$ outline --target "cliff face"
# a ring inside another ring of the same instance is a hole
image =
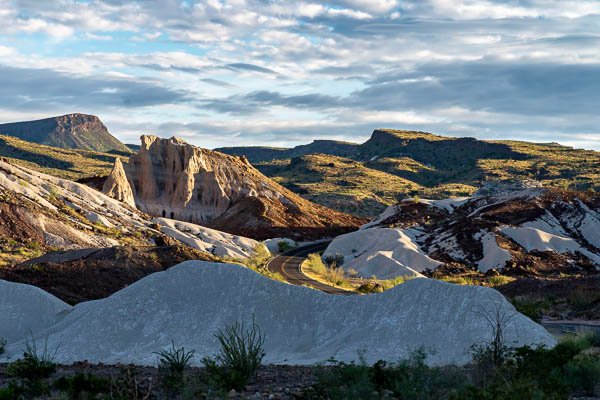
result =
[[[139,209],[152,215],[191,222],[238,234],[261,238],[271,237],[278,234],[284,234],[309,237],[336,233],[356,227],[361,222],[356,218],[316,205],[298,196],[264,176],[243,157],[236,157],[190,145],[178,138],[162,139],[155,136],[141,136],[142,145],[138,153],[130,157],[129,162],[122,166],[129,185],[129,190],[123,180],[119,166],[115,166],[104,187],[104,193],[126,201],[129,192],[133,195],[135,204]]]
[[[82,149],[106,152],[110,151],[131,152],[125,145],[109,133],[106,127],[97,116],[76,113],[62,116],[39,120],[4,124],[0,124],[0,133],[5,135],[14,136],[31,142],[64,148]]]

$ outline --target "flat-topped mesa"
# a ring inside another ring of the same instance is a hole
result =
[[[83,149],[106,152],[113,151],[128,153],[132,152],[127,147],[112,135],[97,116],[77,113],[33,121],[0,124],[0,133],[5,135],[14,136],[27,141],[63,148]]]
[[[262,175],[243,158],[193,146],[176,137],[165,139],[147,135],[141,137],[141,147],[138,153],[131,156],[128,162],[122,165],[122,171],[130,187],[134,202],[138,209],[152,215],[196,223],[239,234],[268,237],[274,233],[270,228],[286,229],[290,227],[312,230],[316,229],[327,230],[354,227],[359,223],[358,219],[310,203]],[[119,166],[116,165],[104,186],[103,192],[127,202],[129,194]]]

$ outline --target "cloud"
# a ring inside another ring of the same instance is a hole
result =
[[[276,72],[271,69],[252,64],[246,63],[231,63],[233,64],[228,64],[227,67],[228,67],[235,70],[240,70],[256,72],[262,73],[269,74],[277,75],[277,72]]]
[[[338,106],[340,100],[336,97],[313,93],[298,95],[285,95],[277,92],[265,91],[255,91],[242,95],[235,95],[221,99],[214,99],[206,101],[201,104],[201,108],[210,109],[221,113],[240,114],[256,113],[264,111],[270,107],[276,106],[299,109],[329,109]]]
[[[599,119],[594,106],[600,103],[600,2],[589,0],[556,2],[545,0],[508,1],[494,0],[346,0],[288,2],[283,0],[129,1],[115,0],[0,1],[0,108],[37,116],[54,109],[69,112],[84,108],[93,113],[104,113],[114,123],[125,115],[143,127],[146,123],[157,127],[176,120],[180,125],[163,126],[207,139],[206,129],[219,131],[211,140],[229,140],[225,134],[247,143],[270,141],[281,144],[324,134],[362,138],[377,126],[413,127],[445,133],[483,137],[506,136],[596,144]]]
[[[474,110],[486,110],[527,115],[547,115],[566,114],[570,115],[593,114],[597,112],[597,104],[600,104],[600,65],[560,65],[525,63],[483,62],[468,63],[430,64],[424,65],[413,71],[379,77],[372,81],[370,86],[351,95],[349,101],[352,106],[366,106],[370,108],[389,110],[406,108],[425,109],[459,106]]]
[[[75,76],[46,69],[16,68],[0,65],[0,103],[3,107],[18,110],[70,109],[75,110],[82,108],[105,108],[122,109],[180,103],[191,99],[185,92],[172,90],[153,82],[148,81],[97,77]]]
[[[216,79],[208,78],[202,78],[201,81],[202,81],[209,84],[221,87],[232,88],[236,86],[227,82]]]

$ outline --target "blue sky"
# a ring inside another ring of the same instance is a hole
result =
[[[141,134],[176,135],[203,147],[242,145],[292,146],[323,138],[363,142],[373,129],[383,127],[421,130],[454,136],[470,136],[485,139],[515,139],[542,142],[554,141],[572,146],[600,150],[600,1],[496,0],[338,0],[326,2],[294,2],[274,0],[140,1],[100,0],[79,1],[0,0],[0,122],[9,122],[79,112],[98,115],[119,139],[136,144]]]

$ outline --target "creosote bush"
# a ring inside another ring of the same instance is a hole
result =
[[[205,357],[202,361],[205,366],[210,382],[226,390],[234,389],[241,390],[245,387],[251,378],[253,378],[265,355],[263,347],[265,339],[259,327],[253,318],[252,326],[248,327],[243,323],[237,322],[217,331],[215,335],[221,346],[219,353],[212,357]]]

